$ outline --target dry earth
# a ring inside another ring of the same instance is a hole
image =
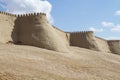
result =
[[[86,49],[74,47],[70,47],[70,50],[72,50],[68,53],[62,53],[48,50],[30,46],[15,45],[7,44],[1,44],[0,47],[0,80],[120,80],[120,56],[115,54],[98,52]]]

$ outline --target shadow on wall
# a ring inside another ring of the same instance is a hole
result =
[[[21,44],[21,43],[18,39],[19,33],[18,29],[19,30],[18,24],[19,26],[18,21],[18,17],[14,22],[13,30],[11,35],[12,41],[14,44]]]
[[[64,42],[63,39],[59,33],[57,33],[57,32],[50,23],[48,23],[46,15],[44,13],[41,13],[37,14],[33,14],[29,15],[28,13],[28,15],[18,16],[16,20],[15,21],[14,29],[13,29],[11,37],[12,37],[13,43],[17,44],[26,45],[34,46],[50,50],[61,52],[69,52],[68,47],[66,44],[67,44],[67,41],[65,44],[65,40]]]
[[[89,49],[99,51],[99,50],[98,46],[96,42],[92,31],[84,31],[82,32],[74,32],[70,33],[70,46],[76,46]]]

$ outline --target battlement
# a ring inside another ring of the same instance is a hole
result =
[[[44,13],[29,13],[27,14],[17,15],[17,17],[26,17],[33,16],[37,16],[41,15],[46,16],[46,14]]]
[[[6,12],[0,11],[0,14],[11,16],[17,17],[16,16],[16,15]]]
[[[0,14],[11,16],[18,17],[23,17],[36,16],[41,15],[46,16],[46,14],[44,13],[33,13],[21,14],[17,14],[19,15],[8,13],[9,12],[0,11]]]
[[[75,32],[68,32],[74,34],[78,34],[81,33],[79,34],[84,33],[93,33],[93,31],[79,31]]]
[[[76,32],[68,32],[72,35],[79,36],[90,35],[88,34],[93,34],[93,31],[80,31]]]

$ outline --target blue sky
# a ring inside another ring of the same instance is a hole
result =
[[[0,0],[0,10],[1,10],[13,13],[21,13],[27,12],[24,10],[31,10],[28,12],[33,12],[31,11],[38,12],[43,12],[47,13],[49,21],[50,21],[57,27],[65,31],[82,31],[91,30],[95,32],[95,35],[106,39],[120,39],[120,0],[23,0]],[[16,5],[17,3],[17,7],[12,5]],[[3,5],[4,4],[6,5]]]

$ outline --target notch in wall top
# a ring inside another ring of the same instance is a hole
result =
[[[0,11],[0,14],[11,16],[15,16],[16,18],[16,15],[6,12],[2,11]]]
[[[46,16],[46,14],[44,13],[27,13],[25,14],[18,14],[17,17],[23,17],[36,16],[41,15]]]

